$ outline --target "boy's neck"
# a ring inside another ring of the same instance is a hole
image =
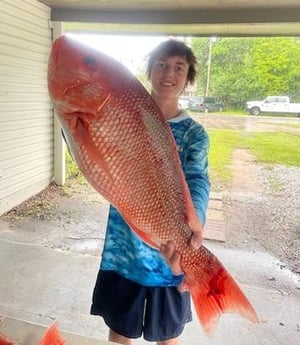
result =
[[[165,120],[168,120],[176,117],[180,115],[181,111],[181,110],[178,105],[177,100],[178,99],[173,99],[167,100],[154,97],[154,99],[156,103],[160,109],[162,113]]]

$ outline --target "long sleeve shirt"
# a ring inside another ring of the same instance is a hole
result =
[[[159,251],[151,247],[145,243],[132,231],[116,209],[110,205],[110,207],[105,240],[100,268],[103,270],[112,270],[124,277],[145,286],[175,286],[179,284],[183,277],[173,275],[169,267]],[[206,214],[209,198],[210,184],[208,174],[208,162],[209,140],[208,136],[204,128],[190,117],[183,111],[181,115],[168,121],[177,145],[183,170],[191,195],[193,203],[200,221],[204,226],[206,219]]]

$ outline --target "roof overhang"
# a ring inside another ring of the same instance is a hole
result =
[[[300,2],[296,0],[281,1],[277,0],[250,1],[246,0],[194,0],[152,1],[147,2],[136,0],[130,0],[125,3],[118,1],[110,1],[100,0],[96,1],[39,0],[43,3],[51,7],[51,21],[65,22],[64,27],[68,30],[92,31],[106,33],[189,35],[206,36],[210,35],[223,36],[300,36]]]

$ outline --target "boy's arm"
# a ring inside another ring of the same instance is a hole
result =
[[[209,200],[210,184],[208,173],[208,164],[209,142],[209,137],[203,127],[197,127],[189,133],[191,137],[190,142],[191,142],[187,149],[187,156],[183,166],[183,169],[188,186],[191,194],[192,200],[198,216],[203,226],[206,221],[206,214]]]
[[[196,130],[191,132],[192,138],[191,143],[188,148],[186,161],[184,162],[183,169],[193,202],[195,208],[202,225],[204,225],[206,221],[206,213],[209,199],[210,183],[208,173],[208,163],[209,141],[208,135],[202,127],[197,127]],[[164,256],[172,271],[176,275],[182,273],[180,262],[180,254],[176,251],[173,243],[169,241],[166,245],[162,245],[160,249],[163,256]],[[200,233],[194,232],[191,237],[190,244],[196,249],[200,247],[202,243],[202,237]],[[183,281],[178,288],[181,291],[186,291],[187,287]]]

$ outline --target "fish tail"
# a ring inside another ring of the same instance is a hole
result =
[[[216,257],[214,257],[214,269],[211,274],[209,273],[206,279],[194,280],[188,284],[197,315],[204,330],[207,335],[211,335],[213,332],[220,317],[224,313],[237,313],[255,323],[259,322],[258,317],[254,309],[246,297],[237,284]]]
[[[44,335],[42,339],[39,344],[40,345],[65,345],[65,341],[64,340],[59,333],[56,322],[54,322],[48,329]]]

